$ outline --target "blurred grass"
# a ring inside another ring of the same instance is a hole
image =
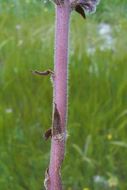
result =
[[[69,136],[67,144],[66,157],[62,169],[63,182],[65,190],[81,190],[85,189],[94,190],[100,190],[104,189],[111,190],[127,190],[127,159],[126,161],[127,153],[127,88],[127,40],[126,36],[127,26],[127,14],[126,12],[127,4],[126,0],[121,1],[117,0],[115,2],[112,0],[110,2],[102,1],[96,14],[91,16],[85,21],[77,14],[73,13],[71,19],[70,42],[69,87],[69,111],[68,132]],[[32,76],[31,71],[35,69],[42,70],[49,68],[53,69],[54,11],[52,4],[44,4],[38,0],[20,0],[6,1],[0,0],[0,104],[0,190],[35,190],[44,189],[43,186],[44,173],[49,161],[49,156],[50,142],[43,141],[43,133],[51,124],[52,102],[52,86],[49,79],[36,76]],[[103,47],[106,42],[98,31],[102,23],[111,27],[111,36],[113,40],[113,44],[108,47]]]

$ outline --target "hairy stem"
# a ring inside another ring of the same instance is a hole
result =
[[[67,88],[68,62],[68,41],[69,25],[70,9],[69,4],[66,4],[62,6],[56,6],[56,25],[55,44],[55,62],[54,69],[55,73],[54,90],[54,101],[57,105],[57,107],[60,113],[61,113],[61,117],[62,127],[63,131],[65,131],[66,122],[67,108]]]
[[[53,118],[52,131],[51,148],[50,161],[49,168],[47,172],[46,177],[47,180],[45,185],[48,190],[62,190],[62,185],[60,173],[60,169],[64,158],[65,150],[66,135],[67,113],[67,89],[68,67],[68,41],[69,25],[70,9],[69,0],[64,0],[64,4],[58,5],[56,7],[56,18],[55,45],[54,72],[54,76],[53,80],[54,82],[53,111]]]

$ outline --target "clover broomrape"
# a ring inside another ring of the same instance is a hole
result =
[[[65,151],[66,136],[67,114],[67,108],[68,89],[67,87],[68,83],[67,78],[68,80],[68,43],[69,25],[70,13],[74,10],[80,14],[84,19],[85,17],[85,13],[88,12],[90,13],[95,11],[96,9],[96,5],[98,4],[98,0],[51,0],[54,2],[55,6],[56,15],[55,34],[55,46],[54,67],[54,71],[48,70],[43,72],[35,71],[34,70],[34,74],[45,75],[49,75],[50,73],[53,81],[53,107],[52,124],[52,128],[46,131],[45,136],[46,140],[47,139],[51,136],[51,146],[50,161],[49,166],[45,173],[45,177],[44,184],[46,190],[62,190],[62,183],[61,179],[60,170],[64,157]]]

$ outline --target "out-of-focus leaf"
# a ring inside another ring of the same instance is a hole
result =
[[[121,147],[127,148],[127,143],[119,141],[113,141],[109,144],[115,145]]]

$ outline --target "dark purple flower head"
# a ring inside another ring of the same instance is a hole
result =
[[[77,5],[79,5],[83,8],[85,12],[92,13],[96,11],[96,7],[99,3],[99,0],[77,0]]]
[[[94,13],[96,10],[96,6],[99,4],[100,0],[69,0],[71,5],[72,11],[73,9],[77,12],[84,18],[86,17],[86,13]]]
[[[96,10],[96,6],[99,4],[100,0],[50,0],[52,1],[57,5],[62,5],[68,2],[70,5],[72,9],[73,10],[74,10],[80,14],[85,18],[85,13],[94,13]]]

